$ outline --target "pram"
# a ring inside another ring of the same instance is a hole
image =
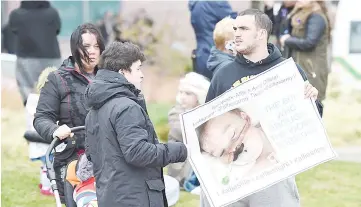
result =
[[[41,137],[36,131],[32,130],[25,131],[24,137],[27,141],[32,142],[39,143],[50,144],[47,151],[45,155],[45,160],[47,171],[47,176],[49,179],[51,184],[51,188],[55,197],[57,207],[62,207],[55,178],[55,173],[52,160],[52,152],[57,145],[61,143],[59,139],[54,139],[51,143]],[[64,185],[65,203],[67,207],[77,207],[75,202],[73,199],[74,184],[75,185],[81,182],[75,177],[76,164],[77,160],[73,160],[72,162],[68,163],[67,170],[68,172],[74,171],[74,173],[69,173],[70,177],[66,175],[66,179]],[[71,128],[71,132],[74,132],[86,129],[84,126],[77,127]]]
[[[60,139],[54,139],[51,143],[46,153],[45,157],[48,176],[49,179],[51,183],[51,188],[54,194],[56,202],[56,206],[58,207],[62,207],[62,205],[59,194],[55,176],[55,171],[53,166],[53,162],[51,160],[51,154],[54,148],[60,143]],[[76,203],[73,199],[73,194],[74,188],[73,184],[77,183],[76,179],[73,179],[74,182],[68,182],[67,175],[65,176],[64,187],[65,205],[68,207],[76,207]],[[75,172],[76,159],[68,164],[67,171],[71,170],[69,169],[74,169]],[[71,128],[71,132],[75,132],[78,131],[83,130],[86,128],[84,126],[81,126],[77,127]]]
[[[80,180],[76,177],[77,164],[78,160],[74,160],[68,163],[64,181],[64,189],[65,205],[68,207],[77,207],[77,205],[73,198],[73,193],[76,185],[80,184]],[[48,177],[51,183],[51,188],[55,197],[57,207],[62,207],[62,205],[59,194],[55,177],[55,172],[51,158],[51,154],[55,147],[60,143],[60,139],[54,139],[50,144],[45,156],[46,161],[46,165]],[[179,182],[175,178],[165,175],[164,174],[164,178],[166,189],[166,196],[168,201],[168,205],[171,206],[175,205],[179,199],[180,190],[179,189]],[[34,133],[30,132],[26,132],[24,136],[27,140],[35,142],[45,142],[36,132]],[[86,129],[83,125],[78,127],[71,128],[71,132],[74,132]]]

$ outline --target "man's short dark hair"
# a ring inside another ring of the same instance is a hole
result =
[[[267,31],[268,37],[271,35],[273,24],[270,18],[263,12],[257,9],[248,9],[239,13],[238,16],[243,16],[250,15],[255,16],[255,18],[256,26],[261,29],[265,29]]]
[[[132,43],[128,42],[123,42],[125,43],[115,41],[110,44],[104,51],[101,55],[98,65],[99,70],[100,69],[105,69],[117,72],[121,69],[131,72],[130,68],[133,63],[139,60],[142,62],[145,61],[145,57],[143,53],[138,46]]]

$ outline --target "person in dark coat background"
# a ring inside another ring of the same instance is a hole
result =
[[[1,39],[2,40],[1,45],[1,51],[2,53],[15,54],[15,47],[16,47],[15,43],[16,38],[14,33],[10,30],[9,24],[7,24],[3,26],[1,32],[2,32]]]
[[[287,46],[281,46],[280,41],[280,37],[283,35],[287,34],[291,34],[292,30],[292,27],[290,22],[288,18],[288,14],[292,11],[297,1],[282,1],[282,4],[277,14],[274,14],[274,1],[265,0],[264,2],[265,4],[264,11],[266,14],[271,20],[273,24],[272,36],[273,35],[275,35],[276,39],[277,40],[276,45],[281,52],[282,52],[282,57],[287,58],[291,57],[290,50]]]
[[[139,47],[131,43],[112,42],[102,54],[98,65],[99,69],[94,81],[89,84],[85,92],[85,103],[90,110],[85,120],[86,132],[86,153],[92,163],[97,187],[96,192],[99,206],[110,207],[117,206],[126,207],[130,206],[149,207],[168,207],[167,200],[165,193],[165,186],[162,168],[171,163],[184,162],[188,156],[186,147],[182,142],[159,143],[155,130],[148,115],[144,98],[140,91],[143,75],[140,67],[145,58]]]
[[[195,51],[193,51],[193,65],[194,71],[210,79],[211,79],[213,75],[212,72],[207,69],[207,63],[210,53],[212,46],[214,46],[213,36],[213,32],[216,24],[226,16],[236,17],[236,12],[233,12],[230,4],[226,1],[205,1],[191,0],[188,4],[191,15],[191,23],[195,33],[196,37],[197,47]]]
[[[16,78],[24,105],[25,107],[27,98],[30,93],[35,91],[35,84],[41,72],[47,67],[59,67],[61,63],[61,55],[57,36],[60,32],[61,24],[59,15],[56,9],[52,8],[48,1],[21,1],[20,7],[11,12],[9,19],[9,28],[15,35],[15,53],[17,57],[16,70]]]

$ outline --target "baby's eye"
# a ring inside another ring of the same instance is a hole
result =
[[[232,127],[230,134],[232,135],[231,138],[232,141],[236,140],[238,137],[235,129],[233,128]]]

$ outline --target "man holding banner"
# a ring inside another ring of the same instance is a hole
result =
[[[238,54],[234,61],[221,69],[215,74],[210,86],[206,102],[208,102],[214,99],[230,89],[237,86],[270,69],[285,60],[278,49],[272,44],[267,42],[272,30],[272,23],[268,16],[259,10],[249,9],[240,13],[236,19],[234,24],[236,49]],[[300,200],[294,176],[266,188],[227,206],[238,207],[296,207],[300,206]],[[305,89],[304,94],[306,99],[312,98],[313,100],[317,100],[318,90],[308,83],[307,78],[302,69],[298,65],[298,69],[305,83]],[[201,207],[207,207],[211,206],[203,191],[201,197]],[[226,152],[232,151],[231,148],[220,149],[219,155],[222,156]],[[321,107],[320,103],[316,102],[317,108]],[[232,150],[236,153],[238,145]],[[219,138],[219,142],[226,141]]]

